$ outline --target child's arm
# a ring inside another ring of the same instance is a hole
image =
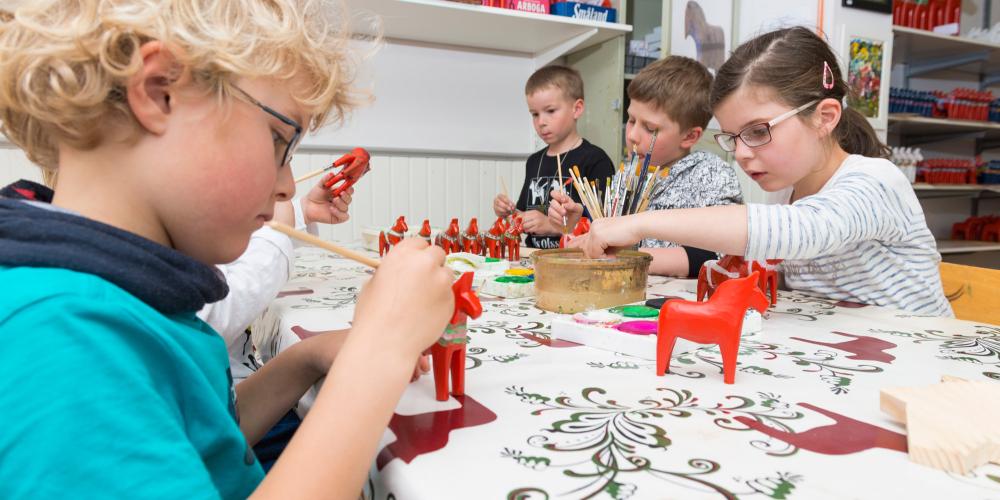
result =
[[[571,241],[570,246],[582,248],[588,257],[595,258],[604,256],[607,249],[634,245],[644,238],[653,238],[728,254],[743,255],[747,245],[747,210],[745,205],[728,205],[711,207],[644,212],[629,216],[595,220],[589,233]]]
[[[348,337],[349,330],[341,330],[312,337],[297,343],[280,353],[235,387],[240,418],[240,427],[249,444],[256,444],[279,419],[291,409],[307,390],[324,376]],[[414,358],[408,361],[412,373]]]
[[[727,254],[740,255],[750,259],[810,259],[821,255],[834,254],[847,245],[861,241],[902,237],[908,226],[919,223],[924,215],[913,211],[899,194],[909,186],[889,186],[869,174],[851,173],[838,178],[821,192],[802,199],[792,205],[733,205],[648,212],[614,220],[598,220],[592,226],[590,233],[571,242],[573,246],[582,247],[589,257],[604,256],[606,249],[634,244],[643,238],[649,237]]]
[[[353,499],[361,489],[378,444],[412,372],[412,361],[441,335],[454,307],[451,289],[452,273],[443,266],[444,254],[439,247],[429,247],[421,240],[409,239],[397,245],[382,262],[379,269],[360,295],[356,310],[354,327],[334,364],[313,408],[274,467],[257,490],[256,495],[286,498],[308,498],[338,496]]]
[[[648,273],[653,275],[681,277],[685,278],[690,277],[690,264],[687,250],[683,247],[649,248],[640,248],[642,252],[650,254],[653,258],[649,268]]]

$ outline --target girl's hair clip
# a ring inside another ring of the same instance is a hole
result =
[[[823,72],[822,83],[823,87],[827,90],[832,90],[835,85],[835,81],[833,73],[831,68],[828,63],[824,60],[823,67]]]

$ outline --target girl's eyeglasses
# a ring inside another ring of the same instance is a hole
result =
[[[274,141],[275,159],[279,167],[287,165],[299,145],[302,132],[302,126],[290,118],[261,103],[256,99],[243,90],[234,85],[233,88],[239,92],[244,98],[267,113],[273,116],[282,122],[294,128],[294,132],[291,139],[287,140],[280,134],[276,132],[272,132]]]
[[[770,131],[771,128],[817,103],[819,100],[814,100],[799,107],[789,111],[767,122],[754,124],[747,126],[736,134],[723,133],[715,134],[714,137],[719,146],[725,151],[732,152],[736,149],[736,141],[738,137],[747,147],[759,147],[768,144],[772,139]]]

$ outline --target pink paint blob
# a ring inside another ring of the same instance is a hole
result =
[[[633,321],[624,322],[615,326],[614,328],[623,332],[636,335],[655,335],[657,332],[658,325],[656,321],[641,320]]]

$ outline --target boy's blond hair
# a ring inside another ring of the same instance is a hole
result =
[[[535,71],[528,79],[525,88],[525,95],[529,96],[540,90],[551,87],[561,90],[568,101],[575,101],[578,99],[584,99],[584,86],[582,78],[578,71],[570,67],[558,65],[552,65],[543,67]]]
[[[310,122],[302,126],[315,130],[330,121],[339,122],[362,97],[351,88],[357,64],[349,47],[349,20],[342,7],[319,0],[28,0],[11,10],[0,9],[0,131],[26,152],[30,160],[49,170],[58,165],[58,143],[85,150],[100,145],[109,124],[124,124],[137,134],[139,126],[132,115],[125,94],[126,81],[142,66],[138,50],[145,41],[160,40],[194,82],[223,101],[232,91],[231,85],[238,78],[270,78],[285,82],[297,79],[291,96],[310,116]]]
[[[712,116],[711,108],[709,104],[710,90],[713,78],[706,67],[694,59],[681,56],[670,56],[650,64],[641,70],[630,83],[627,90],[629,99],[651,104],[658,110],[664,113],[684,130],[696,127],[706,128]]]

